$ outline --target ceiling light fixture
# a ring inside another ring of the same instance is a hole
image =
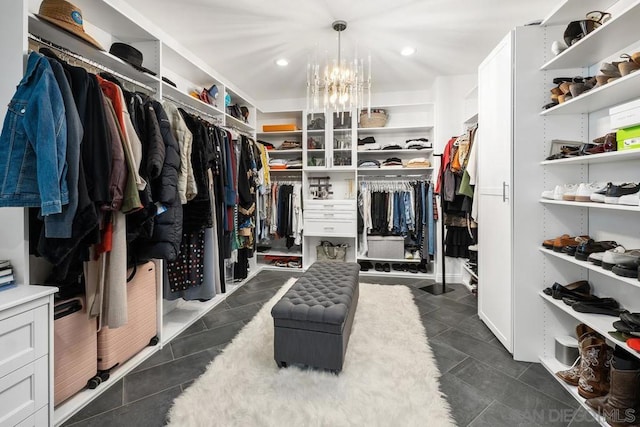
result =
[[[367,92],[367,109],[370,110],[371,90],[371,56],[368,57],[367,75],[365,75],[364,61],[357,58],[357,51],[352,60],[347,61],[342,57],[341,48],[341,32],[347,28],[346,21],[339,20],[332,23],[332,27],[338,34],[338,59],[333,59],[332,64],[327,60],[322,68],[318,61],[307,65],[307,110],[319,111],[321,107],[324,111],[331,110],[338,113],[355,109],[362,110],[363,106],[365,91]]]
[[[407,46],[403,48],[400,53],[404,56],[409,56],[413,55],[416,51],[416,48],[409,46]]]
[[[288,65],[289,64],[288,60],[284,58],[281,58],[275,61],[276,65],[281,66],[279,67],[284,67]]]

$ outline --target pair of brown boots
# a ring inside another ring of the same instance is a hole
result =
[[[568,383],[578,387],[578,394],[587,399],[586,403],[604,417],[609,424],[614,427],[640,426],[640,364],[635,358],[619,348],[614,351],[608,346],[602,336],[586,325],[581,324],[576,327],[579,344],[579,363],[567,370],[555,374]]]

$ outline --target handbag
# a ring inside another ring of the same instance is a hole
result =
[[[316,257],[317,261],[337,261],[344,262],[346,259],[346,250],[349,245],[345,244],[335,245],[328,241],[321,241],[319,245],[316,246]]]

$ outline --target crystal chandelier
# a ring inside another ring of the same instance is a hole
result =
[[[367,76],[365,72],[364,61],[357,58],[357,51],[353,60],[348,61],[342,57],[341,46],[341,32],[347,28],[346,21],[339,20],[332,23],[332,28],[338,32],[338,59],[333,59],[332,64],[327,60],[322,68],[317,60],[314,64],[309,63],[307,67],[307,110],[319,111],[321,109],[325,111],[341,112],[350,111],[356,108],[361,111],[364,106],[365,90],[367,98],[366,108],[370,111],[371,88],[371,56],[368,57]]]

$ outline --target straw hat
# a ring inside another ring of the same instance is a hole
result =
[[[49,22],[88,42],[99,49],[104,51],[104,48],[92,37],[84,31],[82,14],[80,9],[76,6],[69,2],[64,0],[43,0],[40,5],[39,12],[36,16]]]

